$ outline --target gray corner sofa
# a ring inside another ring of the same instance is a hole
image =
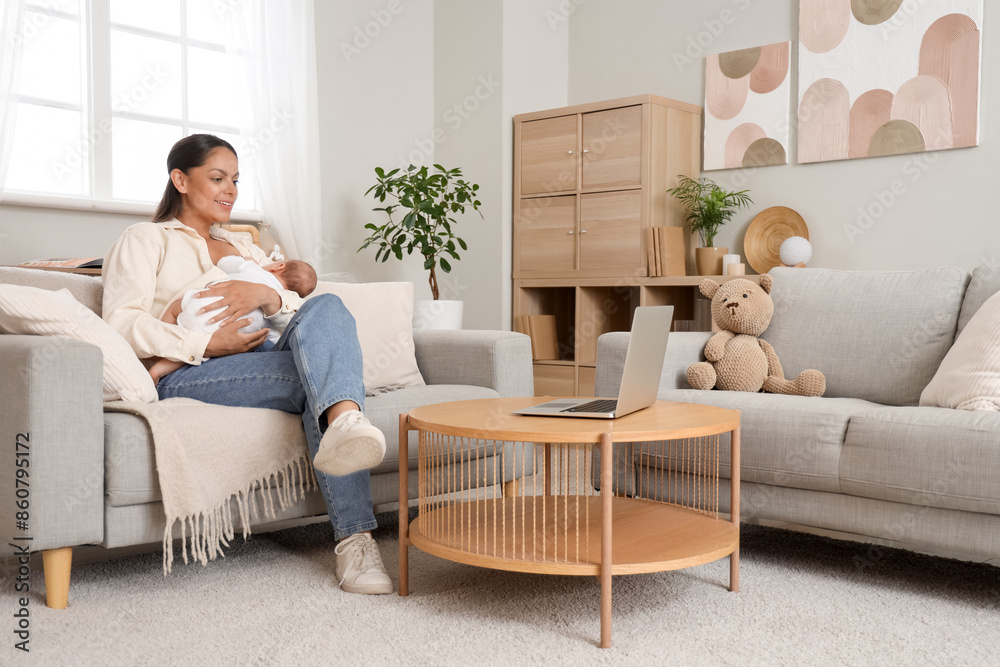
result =
[[[30,552],[52,552],[82,545],[97,545],[108,548],[161,542],[165,524],[149,426],[139,416],[102,410],[102,351],[96,346],[64,338],[0,334],[0,433],[12,461],[17,433],[30,433]],[[415,332],[415,356],[426,386],[409,387],[366,398],[366,415],[386,435],[387,451],[384,461],[372,471],[372,494],[376,513],[398,508],[398,415],[422,405],[449,401],[504,396],[532,396],[533,382],[529,337],[505,331],[466,330]],[[69,289],[78,300],[99,314],[101,303],[100,278],[28,269],[0,268],[0,282],[30,285],[50,290]],[[279,521],[326,514],[323,497],[313,490],[265,522]],[[0,495],[6,510],[12,510],[16,492],[16,467],[10,462],[0,465]],[[6,536],[17,535],[14,511],[3,511],[0,521]],[[411,493],[416,494],[416,446],[410,447]],[[3,539],[5,555],[12,551]]]
[[[920,395],[962,329],[988,297],[1000,290],[1000,266],[982,265],[970,277],[959,269],[945,268],[906,272],[862,272],[785,268],[772,269],[775,316],[762,337],[772,344],[789,378],[810,367],[826,374],[827,390],[823,398],[691,389],[685,377],[688,365],[704,359],[703,350],[711,332],[670,333],[658,397],[664,400],[709,404],[741,411],[741,517],[849,533],[916,550],[927,549],[988,557],[1000,556],[1000,413],[918,406]],[[617,396],[629,333],[609,333],[598,339],[596,395]],[[729,477],[728,455],[724,455],[721,475]],[[720,504],[728,511],[728,493],[721,493]]]

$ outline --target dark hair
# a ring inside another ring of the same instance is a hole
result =
[[[190,169],[202,166],[207,160],[210,153],[217,148],[224,147],[236,155],[236,151],[230,143],[216,136],[208,134],[193,134],[176,142],[171,149],[167,158],[168,182],[164,192],[153,217],[153,222],[164,222],[176,218],[183,210],[181,194],[174,185],[172,180],[169,176],[176,168],[187,174]]]
[[[315,291],[317,284],[317,274],[311,265],[304,261],[300,260],[285,260],[285,266],[282,276],[285,281],[286,288],[297,293],[300,297],[304,297]]]

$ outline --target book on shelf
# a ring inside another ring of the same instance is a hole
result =
[[[668,226],[656,227],[660,240],[660,260],[661,270],[659,276],[682,276],[686,275],[685,262],[685,254],[684,231],[682,227]]]
[[[66,258],[35,260],[24,262],[17,266],[28,268],[102,268],[103,261],[103,257],[91,257],[87,258]]]
[[[514,323],[515,331],[528,335],[531,342],[532,360],[559,360],[559,354],[556,330],[556,321],[554,315],[520,315],[515,318]]]
[[[668,226],[654,226],[646,228],[646,236],[648,275],[652,277],[667,276],[682,276],[686,275],[685,266],[685,250],[683,228]]]

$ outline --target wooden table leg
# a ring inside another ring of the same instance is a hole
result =
[[[739,592],[739,537],[740,515],[740,430],[738,425],[731,433],[731,500],[730,507],[731,521],[737,529],[737,541],[735,550],[730,556],[730,582],[729,591],[734,592]]]
[[[408,595],[408,491],[408,451],[409,435],[408,414],[401,414],[399,418],[399,556],[399,595],[404,597]]]
[[[612,461],[612,440],[610,434],[604,433],[601,438],[601,455],[603,464],[601,469],[602,485],[601,491],[602,509],[601,557],[601,648],[611,648],[612,577],[612,519],[613,513],[612,466],[608,464]]]
[[[46,606],[55,609],[65,609],[68,604],[68,595],[71,576],[72,546],[47,550],[42,552],[44,578],[46,589]]]

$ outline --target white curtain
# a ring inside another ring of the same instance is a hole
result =
[[[252,170],[258,189],[263,217],[286,257],[307,260],[321,272],[331,253],[321,237],[320,221],[321,195],[315,37],[312,0],[290,0],[278,3],[261,0],[244,0],[239,3],[229,3],[230,52],[243,56],[246,95],[243,137],[247,145],[240,154],[241,172]]]
[[[18,98],[18,86],[20,66],[20,56],[25,35],[24,30],[24,12],[25,0],[0,0],[0,198],[3,190],[13,144]]]

